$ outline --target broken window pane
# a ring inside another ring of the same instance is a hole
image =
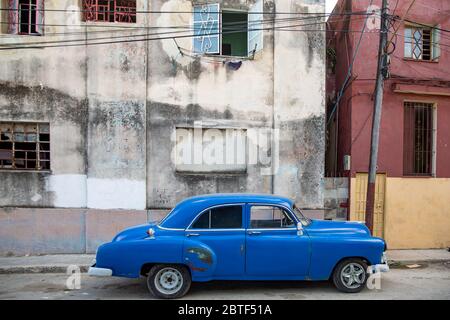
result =
[[[50,146],[49,123],[10,123],[0,122],[0,169],[39,170],[50,170]]]

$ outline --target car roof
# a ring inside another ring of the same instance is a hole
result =
[[[263,204],[280,205],[291,208],[294,203],[292,199],[285,197],[269,194],[258,194],[236,193],[221,193],[219,194],[214,194],[200,195],[188,198],[178,203],[165,219],[162,220],[159,225],[165,228],[187,228],[193,219],[202,211],[210,207],[225,204],[231,204],[252,203]]]

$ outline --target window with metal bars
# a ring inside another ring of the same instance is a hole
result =
[[[429,103],[405,102],[404,107],[404,175],[421,176],[431,176],[433,173],[433,159],[434,109],[433,104]]]
[[[439,43],[440,33],[438,28],[427,27],[407,26],[405,27],[404,42],[404,57],[416,60],[435,61],[439,59],[440,53]]]
[[[83,20],[86,21],[109,22],[136,23],[136,1],[130,0],[82,0],[83,8]]]
[[[0,169],[19,170],[50,170],[50,129],[48,123],[33,123],[11,122],[0,122]]]

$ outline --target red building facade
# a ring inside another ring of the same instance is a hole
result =
[[[450,2],[443,0],[392,0],[389,4],[389,13],[392,17],[389,35],[390,76],[385,82],[378,160],[377,197],[376,234],[384,237],[397,248],[425,248],[444,247],[450,245],[450,117]],[[328,77],[327,82],[328,118],[327,175],[332,176],[344,176],[350,179],[349,219],[364,219],[365,186],[368,173],[373,105],[379,38],[379,10],[381,0],[365,0],[359,1],[339,0],[334,12],[347,14],[331,16],[328,23]],[[355,52],[356,54],[349,82],[337,106],[336,98],[344,83]],[[360,13],[375,12],[368,19]],[[362,32],[361,43],[357,49]]]

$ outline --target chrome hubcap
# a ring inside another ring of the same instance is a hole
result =
[[[364,283],[366,276],[365,270],[364,270],[363,266],[357,263],[349,263],[342,269],[341,274],[341,280],[345,287],[349,288],[350,289],[354,289],[359,287]]]
[[[173,294],[179,291],[183,284],[183,279],[181,273],[177,270],[171,267],[167,267],[162,269],[156,274],[154,282],[157,289],[161,292],[165,294]]]

